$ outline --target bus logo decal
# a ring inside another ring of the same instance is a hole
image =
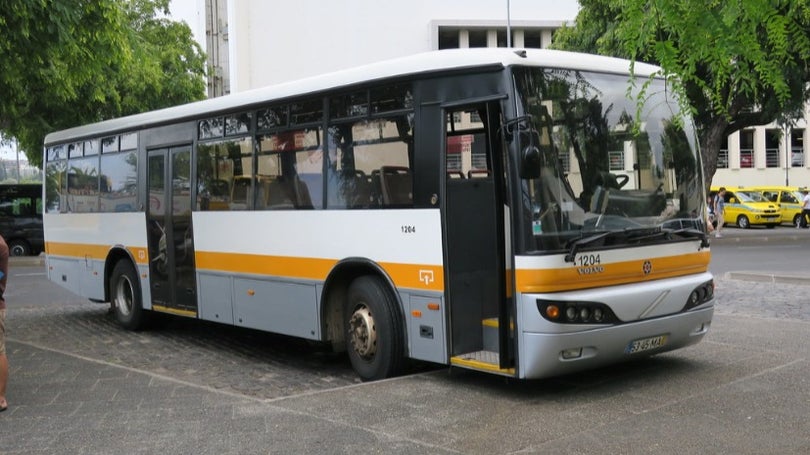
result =
[[[651,261],[647,260],[645,261],[644,262],[642,268],[644,275],[646,275],[650,274],[652,270],[652,266]]]
[[[425,285],[429,285],[429,284],[434,282],[434,272],[431,270],[419,270],[419,281],[424,283]]]

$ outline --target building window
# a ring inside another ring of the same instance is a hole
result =
[[[740,133],[740,168],[754,168],[754,130],[742,130]]]
[[[794,129],[791,133],[791,167],[804,167],[805,165],[803,141],[804,131],[803,129]]]
[[[728,137],[729,136],[724,136],[721,143],[717,158],[717,169],[724,169],[729,167]]]
[[[524,48],[534,48],[538,49],[542,48],[542,41],[541,30],[524,30]]]
[[[487,47],[487,30],[469,30],[468,34],[469,38],[469,47],[472,48]]]
[[[558,158],[560,162],[562,168],[565,173],[570,173],[570,154],[568,151],[562,152],[562,151],[558,153]]]
[[[614,171],[620,170],[624,170],[624,152],[621,150],[608,151],[609,157],[609,170]]]
[[[439,28],[438,41],[439,49],[456,49],[460,47],[459,34],[459,29],[453,29]]]
[[[779,130],[771,129],[766,131],[765,155],[766,167],[771,168],[779,167],[779,144],[781,135]]]

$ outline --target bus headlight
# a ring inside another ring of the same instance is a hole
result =
[[[552,322],[570,324],[613,324],[621,322],[607,305],[599,302],[559,301],[553,301],[538,299],[537,302],[538,310],[545,319]]]
[[[689,295],[682,311],[686,311],[712,300],[714,296],[714,284],[712,279],[696,287]]]

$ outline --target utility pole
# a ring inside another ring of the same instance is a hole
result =
[[[507,36],[507,48],[511,48],[512,47],[511,40],[511,23],[510,4],[510,0],[507,0],[507,28],[506,32]]]

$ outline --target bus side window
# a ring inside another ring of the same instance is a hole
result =
[[[413,202],[412,185],[412,177],[410,171],[407,167],[395,166],[383,166],[380,170],[380,177],[381,191],[384,205],[389,206],[411,206]]]

